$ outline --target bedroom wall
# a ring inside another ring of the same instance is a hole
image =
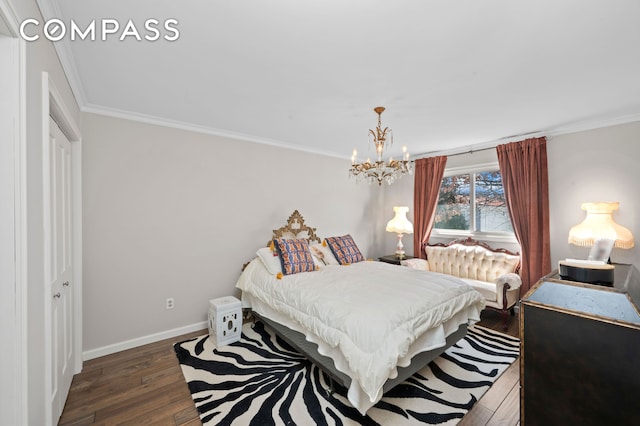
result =
[[[616,201],[620,202],[620,209],[613,214],[617,223],[631,230],[636,240],[636,245],[633,249],[625,250],[614,248],[611,257],[613,262],[634,264],[640,267],[640,197],[636,186],[640,180],[640,122],[631,123],[552,137],[548,144],[550,195],[550,220],[552,265],[557,268],[557,261],[567,258],[587,258],[590,249],[571,245],[567,243],[568,234],[571,227],[583,221],[586,213],[580,207],[583,202]]]
[[[614,215],[615,221],[631,230],[637,240],[640,236],[640,197],[635,187],[640,180],[640,122],[606,127],[597,129],[548,137],[547,149],[549,176],[549,205],[552,267],[557,267],[558,260],[569,258],[587,258],[589,249],[574,246],[567,243],[569,229],[583,220],[586,213],[579,208],[584,201],[620,201],[620,208]],[[413,200],[414,178],[411,176],[385,188],[383,198],[379,203],[380,214],[376,216],[375,228],[379,231],[374,238],[376,252],[392,253],[395,246],[395,237],[383,231],[386,223],[392,216],[392,206],[401,204],[408,205],[410,209],[408,216],[413,223]],[[497,160],[494,149],[449,157],[447,167],[454,167]],[[629,250],[613,249],[612,262],[631,263],[640,266],[640,247],[637,241],[635,248]],[[412,254],[412,238],[405,236],[404,240],[405,252]],[[493,246],[518,250],[517,245],[488,242]],[[430,242],[440,242],[440,239],[431,237]]]
[[[96,354],[125,343],[202,323],[206,318],[207,300],[232,293],[242,266],[269,237],[270,231],[282,225],[293,209],[299,209],[310,225],[318,227],[319,236],[351,232],[367,257],[375,258],[395,251],[396,236],[383,230],[395,204],[410,206],[408,217],[413,223],[413,176],[407,176],[390,186],[372,186],[346,179],[345,164],[349,161],[87,113],[83,114],[84,216],[84,354]],[[585,217],[579,205],[585,201],[620,201],[621,207],[614,218],[640,236],[640,201],[633,189],[640,170],[636,165],[640,156],[640,122],[548,138],[552,264],[566,257],[586,258],[588,250],[566,244],[568,229]],[[495,161],[495,150],[449,157],[449,167]],[[639,249],[613,251],[613,261],[640,264]],[[411,235],[403,238],[406,253],[413,254]],[[165,298],[175,298],[175,310],[165,310]],[[275,164],[287,163],[288,173],[281,173]],[[517,250],[517,245],[489,243]],[[285,180],[278,175],[305,177]]]
[[[235,285],[243,264],[253,258],[257,249],[265,245],[273,230],[283,226],[291,213],[298,208],[309,226],[316,227],[319,237],[351,233],[366,256],[370,254],[375,231],[369,224],[367,212],[377,201],[372,187],[347,179],[348,159],[341,159],[93,114],[83,113],[84,349],[86,356],[92,356],[166,332],[177,334],[186,327],[201,326],[206,319],[209,299],[238,294]],[[175,309],[165,310],[165,299],[175,298]]]
[[[402,177],[391,185],[384,184],[380,187],[376,187],[380,192],[378,199],[378,206],[373,217],[374,219],[374,227],[377,231],[374,237],[374,250],[376,258],[385,255],[389,255],[395,253],[397,242],[397,234],[386,232],[386,223],[393,218],[395,214],[393,210],[393,206],[406,206],[410,208],[406,215],[408,219],[413,225],[414,221],[413,200],[414,174]],[[402,241],[406,255],[413,255],[413,235],[404,235]]]

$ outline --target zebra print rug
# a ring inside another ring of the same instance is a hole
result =
[[[241,340],[216,350],[207,335],[175,344],[174,348],[203,424],[209,425],[389,425],[456,424],[500,375],[519,356],[519,339],[477,326],[470,327],[466,336],[414,376],[386,393],[383,398],[363,416],[347,401],[345,388],[336,385],[333,393],[327,392],[330,386],[328,376],[260,323],[244,325]]]

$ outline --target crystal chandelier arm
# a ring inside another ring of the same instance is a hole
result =
[[[378,121],[376,129],[369,129],[369,136],[371,141],[375,145],[377,160],[373,162],[368,158],[366,162],[358,163],[356,155],[356,150],[354,150],[351,159],[350,175],[354,177],[358,180],[363,178],[372,182],[377,182],[379,186],[384,182],[390,184],[404,175],[412,173],[412,167],[406,147],[403,147],[403,155],[401,160],[395,160],[390,157],[387,163],[384,162],[382,156],[385,149],[385,143],[387,148],[391,146],[393,142],[393,135],[392,130],[388,127],[382,128],[381,119],[381,113],[386,109],[383,107],[377,107],[373,109],[378,115]]]

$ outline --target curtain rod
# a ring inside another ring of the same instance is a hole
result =
[[[538,131],[530,132],[506,137],[488,142],[477,144],[478,148],[474,149],[473,146],[467,146],[466,151],[454,152],[450,154],[446,154],[446,150],[428,152],[428,153],[417,154],[412,161],[423,158],[435,156],[444,156],[448,157],[466,154],[472,154],[475,152],[479,152],[494,149],[499,145],[511,141],[545,136],[544,132]]]
[[[472,154],[476,152],[480,152],[490,150],[494,150],[496,149],[495,145],[494,147],[489,147],[477,149],[472,149],[472,148],[467,151],[450,154],[446,155],[448,157],[461,155],[468,154]]]
[[[495,150],[496,146],[491,146],[493,147],[488,147],[475,149],[471,148],[465,151],[448,154],[439,153],[436,151],[429,153],[421,154],[416,158],[414,158],[410,161],[414,162],[419,159],[427,158],[435,156],[444,156],[449,157],[468,154],[490,150]]]

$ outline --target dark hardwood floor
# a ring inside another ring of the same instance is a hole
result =
[[[114,425],[118,424],[141,425],[147,424],[160,425],[201,425],[199,418],[173,349],[173,343],[204,334],[207,330],[203,330],[182,336],[161,341],[88,361],[84,363],[82,372],[74,377],[59,425]]]
[[[173,350],[173,343],[204,334],[207,330],[203,330],[84,362],[83,372],[74,377],[69,395],[59,425],[72,425],[201,425],[200,421]],[[461,421],[460,426],[519,426],[519,362],[515,362],[496,382]],[[479,324],[502,332],[501,315],[491,310],[484,310]],[[508,334],[518,336],[518,315],[510,318]]]
[[[519,380],[519,359],[506,370],[466,415],[459,424],[459,426],[514,426],[519,425],[520,409]],[[482,313],[481,320],[478,324],[501,332],[503,324],[501,314],[486,308]],[[507,334],[519,337],[518,313],[514,317],[509,318]]]

